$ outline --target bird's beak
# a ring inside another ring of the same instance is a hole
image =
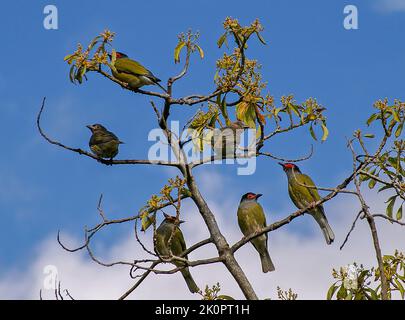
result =
[[[256,199],[260,198],[263,194],[257,194],[256,197]]]
[[[179,222],[177,223],[181,224],[185,222],[184,220],[179,220]]]
[[[86,127],[92,131],[93,127],[92,125],[87,125]]]
[[[284,168],[284,164],[280,162],[277,163]]]

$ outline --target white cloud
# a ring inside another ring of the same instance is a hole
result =
[[[313,232],[309,235],[299,234],[289,226],[270,233],[269,249],[276,268],[275,272],[265,274],[261,272],[258,255],[249,243],[235,254],[238,260],[252,283],[259,297],[264,298],[268,297],[275,298],[277,285],[285,289],[291,288],[299,294],[299,299],[324,299],[328,288],[332,282],[331,269],[356,261],[368,267],[376,265],[375,256],[369,229],[365,221],[359,221],[357,226],[345,248],[340,252],[339,247],[352,223],[358,207],[357,203],[349,198],[342,196],[338,200],[334,200],[327,205],[327,214],[336,235],[336,242],[331,246],[327,246],[319,229],[310,216],[306,216],[293,220],[293,224],[309,224]],[[116,299],[131,286],[134,281],[128,277],[128,268],[122,267],[104,268],[91,261],[85,252],[75,253],[64,252],[53,237],[44,241],[37,250],[36,258],[22,270],[13,270],[0,278],[0,298],[12,299],[14,298],[37,299],[44,280],[43,268],[47,265],[54,265],[58,268],[59,276],[63,287],[68,289],[76,299]],[[129,297],[135,299],[198,299],[199,295],[190,295],[179,273],[174,275],[152,275]],[[222,264],[191,268],[191,272],[199,286],[210,285],[220,282],[224,293],[239,298],[244,298],[234,281]],[[221,229],[231,244],[240,239],[241,233],[238,228],[236,218],[237,199],[222,203],[214,202],[209,204],[215,214]],[[97,252],[103,251],[103,261],[108,262],[116,259],[127,260],[146,256],[136,243],[133,235],[126,235],[111,248],[97,248]],[[392,253],[396,248],[405,252],[405,229],[380,220],[378,227],[383,253]],[[188,245],[207,237],[208,233],[196,209],[189,203],[183,206],[184,219],[188,221],[183,228]],[[216,253],[215,246],[211,245],[191,254],[190,259],[209,257]],[[385,208],[381,196],[372,198],[373,208],[379,212]],[[80,240],[63,235],[64,241],[72,246],[79,244]],[[221,180],[217,177],[207,180],[205,188],[209,187],[209,181],[221,185]],[[143,236],[147,245],[151,248],[150,231]],[[43,296],[50,299],[54,298],[52,291],[44,290]],[[274,218],[269,215],[268,219],[274,222]],[[271,212],[270,208],[265,208],[265,212]]]
[[[405,0],[378,0],[375,2],[375,6],[377,10],[384,12],[401,12],[405,11]]]

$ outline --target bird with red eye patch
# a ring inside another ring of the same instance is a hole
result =
[[[257,194],[249,192],[242,196],[237,212],[238,222],[240,228],[244,236],[248,236],[255,232],[260,230],[266,226],[266,218],[262,206],[257,202],[258,198],[262,196],[262,194]],[[250,241],[259,254],[263,272],[265,273],[276,270],[268,252],[268,237],[267,232],[251,240]]]
[[[111,69],[113,76],[117,79],[128,84],[130,88],[136,90],[145,85],[157,85],[165,91],[166,91],[159,83],[161,80],[155,76],[152,72],[147,69],[138,62],[129,58],[127,55],[121,52],[116,52],[116,60],[113,67]],[[113,57],[109,54],[110,59]]]
[[[311,178],[307,175],[302,173],[301,172],[298,166],[292,163],[279,163],[282,167],[287,176],[288,182],[288,189],[289,195],[292,201],[298,209],[303,209],[320,200],[320,197],[315,185]],[[325,214],[324,208],[321,204],[307,212],[312,215],[321,228],[327,244],[331,244],[334,240],[335,236],[329,224]]]

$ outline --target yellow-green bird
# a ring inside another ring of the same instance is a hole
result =
[[[279,163],[283,168],[286,173],[288,180],[288,189],[289,195],[292,201],[298,209],[302,209],[321,199],[312,179],[308,175],[302,174],[298,166],[292,163]],[[332,243],[335,237],[326,217],[324,209],[322,205],[319,205],[307,213],[311,214],[319,225],[324,235],[326,241],[328,245]]]
[[[266,226],[266,218],[262,206],[257,202],[258,198],[262,196],[262,194],[257,194],[249,192],[242,196],[237,212],[238,222],[240,228],[244,236],[248,236]],[[268,236],[266,232],[250,241],[258,252],[261,260],[262,270],[265,273],[276,270],[268,252]]]
[[[164,214],[165,218],[158,228],[156,230],[156,238],[155,249],[158,254],[163,257],[166,256],[170,256],[170,251],[172,255],[179,256],[187,249],[183,234],[178,226],[185,221],[179,220],[175,217]],[[188,267],[186,267],[180,271],[191,293],[195,293],[200,290],[192,277]],[[178,267],[183,267],[185,262],[177,261],[173,263]],[[170,250],[169,249],[169,239],[170,241]],[[183,258],[187,259],[187,255]]]
[[[214,151],[217,155],[221,155],[224,157],[235,155],[238,146],[239,146],[241,139],[241,135],[243,134],[243,130],[249,128],[243,121],[239,120],[231,123],[227,126],[220,129],[214,129],[211,144]]]
[[[118,149],[119,145],[125,142],[120,141],[117,136],[113,133],[109,131],[103,126],[100,124],[94,124],[86,126],[91,130],[92,134],[89,142],[89,146],[92,152],[96,155],[101,158],[112,159],[118,154]]]
[[[154,76],[152,72],[147,69],[138,62],[129,58],[127,55],[121,52],[116,52],[116,60],[114,65],[115,69],[111,68],[112,73],[115,78],[119,80],[128,84],[132,89],[136,90],[145,85],[157,85],[166,91],[159,83],[161,80],[155,76]]]

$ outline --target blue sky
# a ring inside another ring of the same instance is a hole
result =
[[[209,92],[214,89],[213,81],[215,61],[222,53],[215,44],[222,31],[222,22],[228,15],[237,18],[244,25],[258,17],[265,28],[263,35],[269,45],[265,46],[254,40],[248,50],[248,55],[259,60],[270,93],[278,99],[283,95],[293,93],[299,102],[313,96],[326,107],[330,137],[324,144],[316,143],[314,157],[301,165],[301,169],[310,174],[319,185],[334,186],[351,168],[350,155],[345,146],[345,140],[357,127],[362,127],[374,101],[383,97],[404,99],[405,51],[405,6],[402,1],[388,0],[360,1],[234,1],[119,1],[53,1],[59,12],[59,30],[44,30],[43,23],[45,1],[15,1],[2,4],[0,24],[2,32],[2,66],[0,70],[0,116],[2,120],[3,155],[0,159],[0,212],[2,219],[0,237],[0,276],[12,270],[23,270],[27,263],[38,254],[38,246],[48,237],[55,237],[58,229],[80,238],[83,227],[97,223],[96,205],[100,194],[104,194],[104,207],[112,218],[135,214],[152,193],[156,193],[176,171],[159,167],[137,166],[120,166],[108,167],[48,144],[38,134],[34,121],[43,96],[47,96],[47,107],[43,119],[43,127],[49,135],[71,146],[87,148],[89,132],[85,125],[96,122],[103,123],[125,142],[118,158],[146,158],[148,146],[147,133],[156,126],[148,98],[133,94],[94,74],[82,85],[73,85],[68,78],[68,67],[62,57],[75,50],[78,41],[84,44],[106,28],[116,32],[114,47],[137,59],[164,80],[178,71],[180,67],[173,64],[173,50],[179,33],[190,28],[201,33],[200,43],[205,52],[205,59],[193,57],[189,75],[174,87],[175,96]],[[207,166],[197,169],[197,179],[204,180],[204,175],[219,174],[226,183],[226,192],[210,193],[211,200],[239,199],[240,195],[250,190],[265,194],[261,203],[282,215],[293,209],[287,196],[285,176],[275,161],[260,158],[256,175],[239,177],[234,166]],[[266,149],[278,155],[294,158],[308,152],[311,141],[307,129],[273,140]],[[346,4],[356,4],[359,11],[359,30],[343,29],[343,9]],[[106,247],[131,230],[132,226],[115,227],[98,240]],[[288,229],[309,236],[316,231],[311,223],[302,219]],[[183,120],[194,113],[195,109],[175,107],[171,118]]]

